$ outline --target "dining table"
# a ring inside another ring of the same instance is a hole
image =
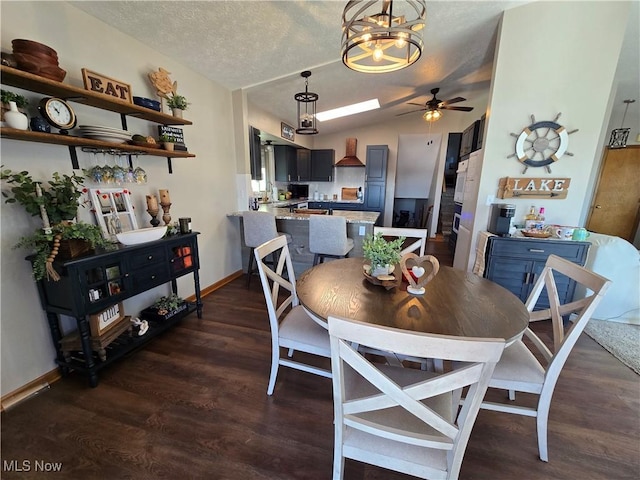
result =
[[[326,328],[329,315],[411,331],[460,337],[489,338],[502,338],[509,344],[521,337],[529,322],[529,312],[519,298],[498,284],[472,273],[446,266],[441,266],[436,276],[426,284],[424,294],[416,295],[407,292],[407,281],[400,281],[402,274],[399,265],[394,272],[397,277],[396,286],[390,288],[372,283],[364,274],[364,267],[367,262],[364,258],[352,257],[325,262],[308,269],[297,279],[296,288],[300,304],[315,321]]]

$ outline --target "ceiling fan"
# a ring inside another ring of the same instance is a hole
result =
[[[466,101],[466,99],[462,97],[456,97],[449,100],[443,101],[435,97],[439,91],[439,88],[434,88],[430,90],[434,97],[423,104],[408,102],[408,104],[421,106],[423,108],[402,113],[395,115],[398,116],[413,113],[420,111],[433,112],[439,112],[441,110],[452,110],[469,112],[473,110],[473,107],[457,106],[451,106],[451,104]],[[436,120],[442,115],[438,114],[433,120]]]

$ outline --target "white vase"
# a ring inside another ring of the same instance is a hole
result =
[[[183,109],[175,108],[173,108],[172,111],[173,116],[177,118],[183,118]]]
[[[27,130],[28,128],[29,121],[27,116],[19,111],[17,107],[16,102],[10,100],[9,104],[11,109],[5,113],[4,117],[6,125],[11,128],[22,130]]]
[[[388,275],[393,272],[394,268],[394,266],[388,264],[383,266],[378,265],[373,268],[371,272],[371,276],[376,277],[380,276],[381,275]]]

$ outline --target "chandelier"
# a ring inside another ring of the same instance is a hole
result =
[[[298,128],[296,129],[296,133],[306,135],[318,134],[318,131],[316,127],[316,103],[319,97],[316,93],[310,92],[308,90],[308,79],[311,75],[311,71],[303,71],[301,75],[305,80],[305,92],[295,93],[294,98],[297,103],[297,108]]]
[[[423,118],[428,122],[434,122],[438,120],[442,117],[442,113],[440,110],[434,109],[436,110],[428,110],[424,113]]]
[[[395,71],[412,65],[420,58],[423,48],[422,29],[424,28],[426,7],[425,0],[373,0],[353,0],[348,2],[344,9],[342,19],[342,37],[341,54],[343,63],[352,70],[367,73],[383,73]]]

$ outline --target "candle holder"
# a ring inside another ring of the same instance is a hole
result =
[[[172,203],[160,203],[161,206],[163,210],[163,214],[162,218],[166,226],[170,225],[171,217],[169,213],[169,210]]]
[[[147,209],[148,214],[152,217],[150,221],[150,222],[153,227],[157,227],[159,225],[160,221],[156,218],[159,212],[158,208],[154,209],[149,209],[151,208]]]

